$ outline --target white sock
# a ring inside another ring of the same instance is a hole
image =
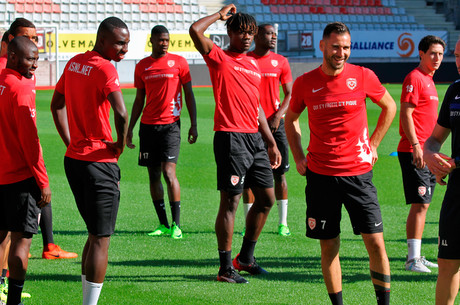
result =
[[[408,251],[408,260],[410,260],[421,256],[421,239],[407,239]]]
[[[83,299],[83,305],[97,305],[98,300],[100,295],[103,284],[104,283],[96,283],[90,282],[85,280],[86,286],[84,290],[85,292]]]
[[[244,210],[244,214],[246,220],[247,215],[253,204],[254,203],[245,203],[243,204]]]
[[[283,224],[283,225],[287,226],[287,216],[288,204],[288,200],[286,199],[280,199],[282,200],[277,200],[278,211],[279,217],[279,224]]]
[[[86,284],[86,275],[82,274],[81,276],[82,282],[82,291],[83,297],[85,296]]]

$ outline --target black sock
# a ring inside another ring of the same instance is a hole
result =
[[[169,228],[169,226],[166,213],[165,208],[164,200],[162,198],[161,200],[157,200],[153,201],[154,206],[160,223],[168,228]]]
[[[244,237],[242,247],[240,253],[239,258],[238,258],[241,263],[248,264],[252,263],[254,260],[254,251],[257,241],[252,241]]]
[[[229,268],[233,266],[232,265],[231,251],[218,250],[219,254],[220,266],[220,270],[223,272]]]
[[[329,296],[331,301],[333,305],[343,305],[342,291],[335,293],[329,293]]]
[[[176,201],[174,202],[170,202],[171,212],[172,217],[172,221],[176,223],[176,225],[180,227],[180,201]]]
[[[380,305],[389,305],[390,303],[390,290],[375,290],[377,300],[377,304]]]
[[[10,276],[8,284],[8,290],[7,305],[17,305],[21,303],[21,295],[23,288],[24,284],[24,280],[20,280],[12,279]]]
[[[41,209],[40,227],[42,236],[43,246],[44,247],[45,247],[50,243],[54,244],[53,232],[52,219],[52,214],[51,203]]]

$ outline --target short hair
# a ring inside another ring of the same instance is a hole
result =
[[[251,15],[243,13],[237,12],[239,13],[234,14],[228,19],[227,20],[225,24],[227,28],[227,30],[230,30],[234,32],[241,32],[250,31],[255,34],[257,34],[257,29],[258,31],[257,24],[255,18]]]
[[[128,27],[125,22],[124,22],[120,19],[116,17],[109,17],[105,19],[100,23],[100,24],[97,31],[97,36],[102,35],[105,33],[110,32],[114,32],[112,31],[116,28],[120,28],[127,29],[128,31]]]
[[[341,22],[334,22],[327,24],[323,32],[323,39],[328,38],[330,37],[331,33],[341,34],[345,34],[346,33],[350,34],[349,28],[343,23]]]
[[[7,31],[5,31],[3,35],[1,40],[2,42],[6,42],[8,45],[9,41],[9,35],[10,33],[8,29]]]
[[[169,32],[167,28],[165,26],[161,25],[157,25],[151,29],[151,36],[155,35],[168,34],[169,34]]]
[[[444,40],[437,36],[431,35],[427,35],[421,39],[418,46],[418,50],[423,52],[426,53],[432,44],[440,44],[443,48],[444,51],[446,47],[446,42],[445,44]]]
[[[28,28],[35,28],[35,26],[32,22],[27,19],[23,18],[16,18],[14,22],[10,25],[9,32],[12,36],[16,37],[19,31],[19,28],[23,27]]]
[[[18,54],[16,55],[23,54],[28,48],[37,49],[37,47],[29,38],[21,36],[19,36],[12,39],[9,43],[7,52],[9,57],[12,53]]]

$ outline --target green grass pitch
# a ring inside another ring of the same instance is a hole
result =
[[[198,113],[198,142],[190,146],[186,141],[189,121],[185,106],[182,118],[182,144],[177,173],[181,185],[182,227],[184,238],[177,241],[167,237],[154,238],[145,235],[159,224],[149,196],[147,170],[137,165],[138,149],[126,149],[119,161],[122,175],[121,184],[121,200],[116,230],[111,240],[108,269],[99,304],[330,304],[321,273],[319,242],[305,237],[305,205],[304,194],[305,180],[296,171],[291,157],[292,168],[287,174],[289,190],[289,210],[288,221],[292,234],[289,238],[276,235],[278,219],[276,205],[271,213],[257,245],[255,254],[259,263],[271,273],[258,277],[247,276],[249,285],[234,285],[217,282],[218,258],[214,224],[219,202],[219,194],[216,188],[216,170],[212,147],[214,102],[211,88],[194,88]],[[398,158],[389,156],[396,148],[399,140],[398,127],[399,113],[378,150],[379,159],[374,169],[374,182],[377,188],[384,221],[386,247],[390,261],[392,279],[391,298],[392,304],[434,304],[437,271],[427,274],[407,273],[404,269],[406,251],[405,225],[408,209],[404,202]],[[55,242],[66,250],[81,253],[86,237],[86,230],[78,212],[64,173],[63,160],[65,148],[55,129],[49,107],[53,91],[37,91],[37,123],[52,188]],[[34,237],[25,288],[33,297],[24,304],[81,304],[80,259],[50,261],[41,259],[41,234]],[[341,258],[343,278],[344,304],[376,304],[375,297],[368,270],[368,258],[361,237],[353,235],[347,213],[343,210]],[[445,188],[438,185],[427,217],[422,252],[429,260],[437,260],[437,225],[440,207]],[[237,255],[242,243],[243,211],[239,208],[233,241],[233,256]],[[380,110],[370,100],[368,106],[369,127],[373,132]],[[135,96],[134,89],[127,89],[123,92],[129,113]],[[399,107],[400,85],[386,85]],[[305,114],[301,122],[306,147],[308,134]],[[448,85],[437,85],[441,102]],[[135,129],[135,144],[139,138]],[[444,150],[448,151],[449,145],[445,145]]]

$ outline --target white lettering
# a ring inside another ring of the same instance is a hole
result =
[[[0,85],[0,95],[3,95],[4,89],[7,88],[3,85]]]
[[[89,76],[91,71],[93,67],[92,66],[84,65],[82,67],[80,63],[72,62],[71,62],[68,69],[69,71],[73,72],[87,76]]]
[[[249,74],[250,74],[259,78],[261,78],[261,77],[260,73],[240,67],[234,66],[234,70],[242,72]]]
[[[174,78],[174,74],[157,74],[153,75],[149,75],[145,77],[146,80],[150,79],[159,78]]]

